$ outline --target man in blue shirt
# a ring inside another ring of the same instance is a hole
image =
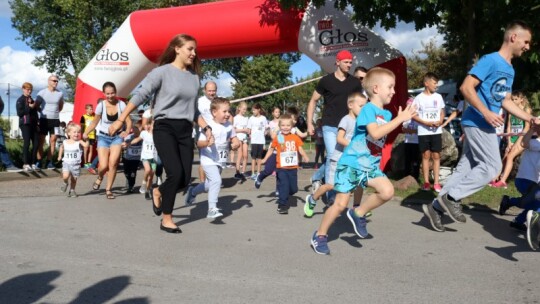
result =
[[[504,35],[504,40],[499,51],[483,56],[469,72],[460,89],[465,99],[471,106],[463,112],[462,123],[465,139],[462,155],[455,171],[446,183],[436,199],[432,203],[423,206],[423,210],[430,222],[434,230],[441,232],[445,230],[440,219],[445,211],[453,221],[465,223],[466,219],[462,211],[461,200],[477,192],[489,183],[500,171],[502,167],[495,128],[504,124],[504,119],[498,114],[501,107],[515,116],[536,126],[540,125],[540,119],[534,117],[520,109],[516,104],[511,101],[511,92],[515,74],[511,62],[513,58],[520,57],[525,51],[529,50],[532,34],[531,28],[522,21],[514,21],[507,26]]]

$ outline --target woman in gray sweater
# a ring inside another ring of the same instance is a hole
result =
[[[138,108],[143,102],[150,99],[154,96],[153,112],[155,121],[153,131],[154,143],[167,175],[167,179],[158,187],[150,191],[153,195],[152,205],[155,215],[163,214],[160,229],[170,233],[181,233],[180,229],[172,219],[172,213],[177,191],[186,187],[190,183],[193,158],[193,144],[192,135],[193,123],[196,113],[196,104],[200,83],[199,77],[200,71],[200,61],[196,53],[197,42],[194,38],[185,34],[179,34],[172,39],[160,58],[159,66],[150,72],[146,77],[137,93],[133,96],[119,119],[108,130],[112,134],[122,127],[122,124],[131,112]],[[203,122],[204,132],[211,134],[211,129]]]

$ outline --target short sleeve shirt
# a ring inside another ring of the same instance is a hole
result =
[[[234,123],[233,125],[235,129],[247,129],[248,121],[249,118],[245,116],[239,114],[234,117]],[[237,133],[237,138],[242,141],[246,139],[247,138],[247,134],[245,133]]]
[[[302,147],[303,143],[301,139],[298,135],[294,134],[288,134],[286,135],[280,134],[274,138],[271,145],[277,152],[276,158],[276,162],[277,168],[292,169],[298,169],[299,160],[299,155],[298,153],[299,147]],[[284,141],[280,143],[280,138]]]
[[[200,114],[204,119],[207,124],[211,121],[213,121],[213,117],[210,110],[210,106],[211,102],[206,96],[203,96],[198,99],[198,110]]]
[[[416,96],[413,102],[413,105],[416,105],[418,114],[421,119],[427,121],[431,122],[440,121],[441,115],[441,110],[445,108],[445,104],[441,94],[435,93],[428,95],[423,92]],[[429,127],[418,123],[418,136],[440,134],[442,133],[442,127]]]
[[[370,171],[378,169],[379,167],[386,136],[378,140],[373,139],[367,132],[367,125],[375,123],[381,125],[385,124],[391,120],[392,116],[389,111],[378,107],[370,102],[368,102],[362,109],[356,120],[355,132],[349,145],[344,150],[343,154],[338,162],[338,166],[343,165],[364,171]]]
[[[265,137],[265,132],[268,127],[268,123],[266,117],[262,115],[257,116],[259,117],[252,116],[249,118],[248,123],[248,127],[251,131],[250,137],[251,139],[251,144],[262,144],[264,145],[266,140]]]
[[[356,122],[356,118],[350,115],[345,115],[341,120],[338,126],[338,133],[340,128],[341,129],[345,131],[345,138],[350,141],[352,139],[355,129]],[[330,159],[334,161],[338,161],[342,154],[345,147],[342,145],[336,142],[336,146],[334,151]]]
[[[141,159],[146,160],[152,159],[155,158],[155,147],[154,143],[153,136],[152,134],[145,130],[140,133],[140,136],[143,140],[141,156]]]
[[[511,93],[515,73],[513,67],[497,52],[483,56],[474,67],[470,70],[468,74],[474,76],[480,80],[480,84],[476,87],[476,91],[483,104],[491,111],[498,114],[502,106],[502,102],[507,95]],[[462,123],[463,126],[477,127],[483,129],[494,130],[494,128],[486,122],[482,114],[471,105],[463,112]]]
[[[358,79],[347,73],[345,80],[341,81],[336,78],[334,72],[321,78],[315,90],[324,98],[324,105],[322,117],[322,125],[325,126],[337,127],[342,117],[348,114],[347,100],[349,95],[357,92],[362,93],[363,89]]]
[[[228,159],[229,149],[229,139],[237,136],[231,123],[227,121],[223,124],[216,123],[214,120],[208,122],[208,124],[212,129],[212,134],[214,138],[214,144],[208,147],[200,149],[201,156],[200,161],[203,166],[215,165],[223,167],[226,163]],[[199,140],[205,140],[207,139],[203,131],[200,134]]]

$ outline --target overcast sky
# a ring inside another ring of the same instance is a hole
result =
[[[11,100],[12,108],[14,110],[14,102],[21,94],[20,86],[26,81],[30,82],[35,86],[34,95],[40,89],[46,87],[47,83],[47,78],[49,74],[46,70],[35,67],[32,62],[37,55],[42,54],[32,50],[20,40],[15,40],[18,36],[18,32],[11,27],[11,9],[10,11],[8,0],[0,0],[0,95],[7,104],[7,83],[12,84]],[[390,31],[385,31],[379,28],[373,30],[384,38],[403,53],[407,55],[413,51],[421,49],[421,44],[426,43],[431,39],[435,38],[438,45],[442,44],[442,37],[438,35],[435,28],[429,28],[416,32],[413,24],[399,24],[397,28]],[[306,56],[302,56],[301,61],[293,65],[291,69],[293,73],[293,79],[307,76],[320,68],[319,66]],[[218,86],[218,94],[222,96],[230,96],[232,92],[230,88],[233,79],[227,74],[225,74],[216,79]],[[7,116],[7,108],[3,114]]]

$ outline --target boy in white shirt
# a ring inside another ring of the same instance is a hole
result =
[[[264,157],[263,153],[264,147],[266,140],[265,136],[268,128],[268,122],[265,116],[264,117],[264,112],[260,104],[257,103],[252,106],[252,111],[253,115],[249,118],[247,127],[250,131],[251,150],[252,164],[252,172],[251,179],[256,180],[257,176],[261,171],[261,161]]]
[[[186,205],[192,205],[197,195],[204,192],[208,192],[208,198],[209,210],[206,218],[215,219],[223,215],[217,207],[218,197],[222,182],[221,173],[224,166],[226,166],[229,154],[229,141],[231,142],[230,149],[235,150],[240,146],[240,142],[237,138],[233,126],[229,121],[230,113],[230,100],[223,98],[217,97],[212,101],[210,109],[214,119],[207,124],[211,127],[212,133],[212,137],[208,139],[203,132],[201,132],[197,145],[201,152],[200,164],[204,171],[206,177],[205,181],[195,186],[189,186],[185,200]]]
[[[441,95],[436,93],[437,89],[438,77],[433,73],[429,72],[424,75],[424,91],[417,96],[413,102],[418,111],[418,115],[412,118],[418,123],[418,140],[420,152],[422,153],[422,171],[424,179],[422,190],[428,191],[432,188],[429,180],[430,158],[433,162],[433,170],[434,182],[433,189],[438,193],[442,188],[439,182],[440,158],[440,153],[442,149],[442,130],[441,126],[444,121],[445,111],[444,113],[445,104]]]

